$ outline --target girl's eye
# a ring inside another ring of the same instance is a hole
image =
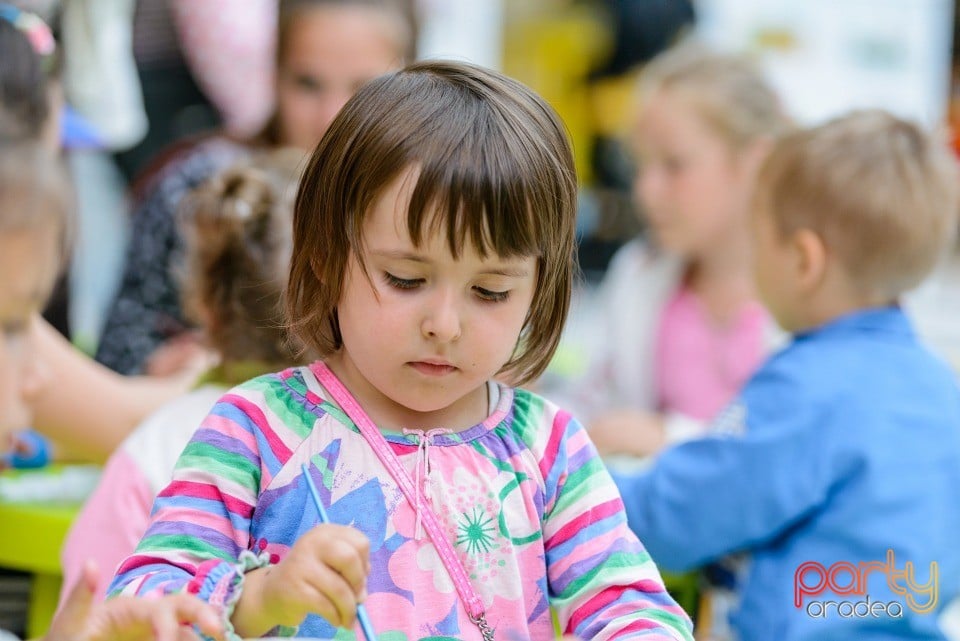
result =
[[[18,319],[16,320],[10,320],[3,322],[0,328],[5,338],[11,341],[19,339],[26,333],[28,326],[27,320]]]
[[[664,166],[666,170],[672,173],[677,173],[683,170],[685,166],[685,161],[678,157],[668,157],[664,159]]]
[[[493,291],[480,287],[474,287],[474,290],[482,300],[492,302],[501,302],[507,300],[509,296],[510,291]]]
[[[420,285],[425,279],[403,279],[384,271],[384,276],[387,283],[393,287],[405,290],[414,289]]]
[[[309,75],[303,74],[297,74],[292,77],[296,88],[306,91],[313,92],[322,92],[325,88],[323,82]]]

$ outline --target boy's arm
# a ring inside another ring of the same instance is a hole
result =
[[[554,422],[550,438],[539,464],[545,483],[544,534],[550,600],[557,613],[564,634],[574,634],[580,638],[616,639],[641,637],[655,639],[691,639],[689,618],[667,592],[655,565],[635,536],[628,529],[622,503],[608,474],[581,424],[561,414]]]
[[[822,438],[829,433],[829,407],[803,397],[802,387],[781,372],[765,370],[752,380],[738,399],[711,426],[712,433],[704,438],[680,444],[661,453],[653,467],[641,473],[627,474],[614,472],[613,476],[623,498],[631,530],[641,534],[645,545],[658,564],[671,570],[685,570],[768,541],[824,503],[836,478],[842,476],[841,470],[831,470],[831,438]]]

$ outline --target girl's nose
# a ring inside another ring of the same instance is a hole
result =
[[[425,337],[438,342],[451,342],[459,338],[462,332],[461,318],[453,296],[449,294],[443,294],[432,298],[431,304],[424,317],[422,324],[422,332]]]

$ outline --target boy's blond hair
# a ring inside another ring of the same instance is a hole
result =
[[[792,133],[778,141],[761,170],[754,204],[770,214],[782,236],[807,228],[821,237],[828,249],[844,265],[856,287],[866,295],[893,299],[921,282],[952,243],[956,234],[958,205],[957,164],[947,145],[925,133],[916,125],[880,110],[857,111],[813,128]]]
[[[715,52],[692,39],[677,45],[659,55],[646,65],[641,75],[639,88],[641,103],[657,92],[663,91],[682,98],[710,129],[727,142],[732,149],[741,149],[758,139],[777,137],[789,128],[789,121],[775,92],[753,61],[741,55]]]

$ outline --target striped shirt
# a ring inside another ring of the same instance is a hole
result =
[[[309,464],[332,522],[355,526],[369,538],[371,567],[366,605],[378,634],[393,639],[453,638],[465,640],[480,639],[432,542],[418,530],[416,511],[350,419],[330,399],[315,375],[325,365],[319,363],[253,379],[223,395],[182,454],[169,486],[157,497],[150,527],[134,554],[120,566],[111,593],[152,594],[187,590],[225,608],[227,616],[241,589],[243,571],[258,562],[279,562],[302,535],[319,523],[300,466]],[[383,433],[412,477],[419,479],[430,504],[455,547],[500,639],[553,639],[552,607],[563,631],[585,639],[690,639],[690,620],[668,594],[653,562],[627,526],[621,498],[580,423],[533,393],[501,386],[496,406],[484,422],[458,433]],[[328,639],[348,638],[317,615],[309,615],[297,630],[277,629],[272,632]]]

